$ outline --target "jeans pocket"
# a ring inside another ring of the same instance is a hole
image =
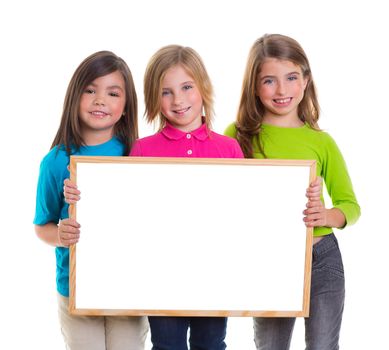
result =
[[[332,275],[344,279],[344,271],[342,259],[340,251],[338,245],[334,245],[329,249],[316,256],[313,263],[312,271],[317,271],[318,273],[322,273]]]
[[[324,264],[318,268],[320,269],[320,270],[328,274],[333,275],[340,278],[344,279],[344,273],[343,266],[341,265]]]

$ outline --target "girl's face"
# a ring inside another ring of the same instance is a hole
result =
[[[264,62],[257,78],[256,94],[260,99],[265,108],[264,123],[287,127],[294,127],[301,126],[302,122],[298,117],[298,106],[303,98],[307,80],[303,75],[301,68],[290,61],[272,58],[268,58]]]
[[[161,112],[173,126],[185,132],[190,132],[200,127],[202,123],[202,112],[203,102],[202,97],[193,79],[182,66],[177,65],[168,69],[162,83]]]
[[[123,113],[126,104],[125,83],[122,74],[118,71],[117,71],[95,79],[92,83],[87,86],[82,94],[80,102],[79,114],[83,137],[85,142],[89,145],[102,143],[107,141],[112,138],[114,126],[120,119]]]

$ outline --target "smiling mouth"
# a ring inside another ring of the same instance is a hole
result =
[[[279,99],[273,99],[274,102],[279,105],[284,105],[289,103],[293,100],[292,99],[290,96],[289,98]]]
[[[108,114],[102,111],[94,111],[90,112],[91,115],[97,118],[103,118],[108,115]]]
[[[173,110],[174,113],[180,115],[181,115],[187,112],[191,107],[187,107],[182,109],[177,110]]]

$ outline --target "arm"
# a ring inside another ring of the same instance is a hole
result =
[[[56,247],[67,247],[78,242],[80,235],[80,226],[75,220],[71,219],[62,219],[57,226],[53,221],[43,225],[35,225],[35,231],[38,237],[45,242],[50,245]]]
[[[326,150],[324,154],[324,161],[322,169],[322,172],[327,189],[327,191],[332,201],[333,208],[326,211],[326,226],[332,227],[343,228],[356,222],[360,215],[360,208],[356,198],[346,164],[342,155],[335,141],[328,135]]]
[[[54,148],[41,162],[37,189],[36,210],[34,219],[35,231],[38,237],[49,245],[57,247],[66,247],[77,242],[79,238],[79,230],[80,226],[75,220],[66,218],[61,221],[61,217],[66,217],[67,207],[64,203],[62,192],[63,177],[70,176],[66,168],[68,157],[60,152],[58,154]]]
[[[322,185],[322,177],[317,177],[310,185],[306,192],[306,196],[308,199],[307,208],[302,212],[305,216],[303,219],[307,227],[323,226],[330,227],[335,227],[337,228],[344,227],[346,220],[344,215],[342,211],[336,208],[326,209],[321,199]]]
[[[341,228],[345,226],[346,222],[345,216],[341,210],[337,208],[326,209],[323,204],[321,200],[317,201],[309,201],[307,204],[307,209],[303,212],[305,216],[303,219],[307,227],[314,227],[321,226],[337,228]]]
[[[339,228],[343,228],[347,225],[355,223],[360,215],[360,209],[355,196],[345,162],[340,151],[337,146],[334,140],[328,135],[324,149],[321,153],[322,159],[322,172],[327,188],[328,193],[331,198],[333,206],[331,209],[326,209],[319,195],[311,193],[315,190],[307,191],[307,195],[309,199],[306,210],[304,212],[305,217],[304,220],[307,226],[321,226]]]

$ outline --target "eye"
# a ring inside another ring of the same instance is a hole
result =
[[[91,88],[86,88],[84,92],[88,94],[94,94],[95,92],[96,91]]]
[[[275,81],[272,79],[268,78],[264,80],[263,83],[265,85],[269,85],[273,83]]]
[[[293,81],[298,79],[298,76],[294,75],[292,75],[288,77],[288,79],[289,81]]]
[[[120,97],[120,94],[117,92],[111,92],[110,91],[109,96],[116,97]]]
[[[188,90],[193,88],[193,86],[188,84],[186,85],[184,85],[183,88],[184,90]]]
[[[170,91],[166,90],[163,90],[162,92],[162,96],[166,96],[170,94]]]

